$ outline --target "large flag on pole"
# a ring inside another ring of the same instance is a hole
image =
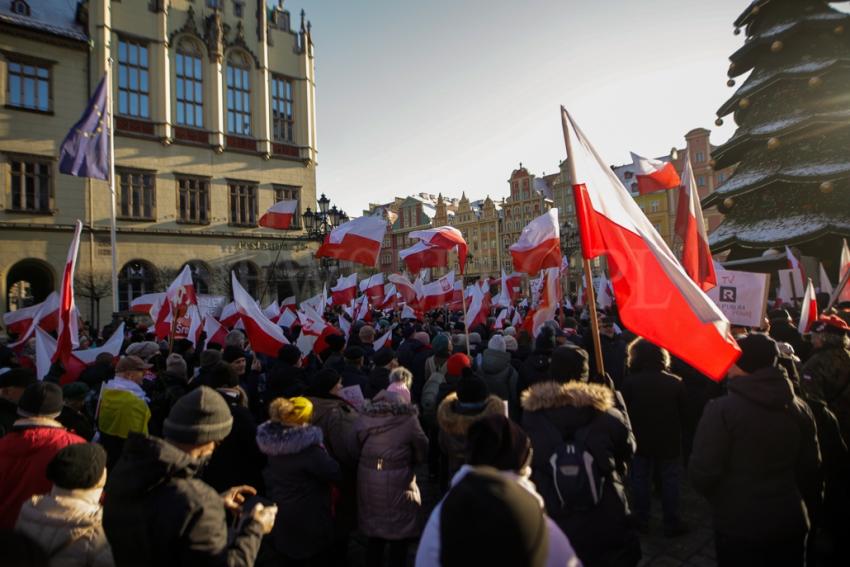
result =
[[[260,218],[258,224],[263,227],[284,230],[291,227],[297,208],[298,200],[285,200],[276,203],[265,212]]]
[[[636,170],[636,177],[639,194],[642,195],[653,192],[677,188],[681,185],[681,180],[672,163],[643,157],[631,152],[633,163]]]
[[[801,312],[798,324],[798,331],[802,334],[808,334],[812,326],[818,317],[818,309],[816,296],[811,278],[807,279],[807,286],[804,295],[801,307]]]
[[[547,212],[531,221],[523,230],[517,242],[509,247],[515,269],[520,272],[534,274],[545,268],[557,267],[561,266],[560,236],[557,208],[551,208]]]
[[[170,306],[180,307],[192,305],[197,305],[197,295],[192,278],[191,267],[187,264],[169,286],[166,292],[166,297]]]
[[[690,160],[687,156],[683,176],[683,184],[680,189],[675,229],[676,234],[681,238],[683,243],[682,256],[682,264],[685,271],[691,278],[704,292],[718,285],[710,250],[697,187]]]
[[[373,267],[377,264],[377,260],[387,227],[387,222],[381,218],[370,216],[364,216],[352,220],[334,228],[316,252],[315,257],[328,257],[350,261]]]
[[[61,144],[59,152],[59,172],[75,176],[107,180],[110,176],[109,149],[109,134],[107,108],[109,87],[107,79],[108,75],[104,75],[97,87],[81,118],[70,130]]]
[[[284,335],[281,328],[267,318],[253,299],[244,289],[233,271],[232,276],[232,286],[234,302],[244,324],[247,337],[254,351],[275,358],[280,348],[289,342]]]
[[[339,276],[337,284],[330,288],[331,296],[334,305],[347,305],[357,296],[357,274],[356,272],[346,276]]]
[[[448,262],[448,249],[434,246],[423,241],[418,241],[414,245],[399,252],[399,255],[411,273],[418,273],[421,269],[429,267],[440,267],[447,266]]]
[[[417,238],[430,245],[448,250],[457,249],[459,272],[463,275],[468,249],[467,244],[463,237],[462,233],[456,228],[448,226],[443,226],[435,228],[415,231],[413,231],[407,235],[411,238]]]
[[[70,355],[71,351],[79,346],[78,327],[78,316],[75,303],[73,282],[78,254],[82,222],[77,219],[73,237],[68,252],[59,295],[59,312],[57,332],[57,347],[52,360],[54,361],[60,360],[64,361],[66,357]]]
[[[568,157],[573,174],[572,179],[584,259],[606,255],[621,320],[629,330],[668,350],[701,372],[719,381],[741,353],[730,333],[730,324],[718,308],[690,278],[626,189],[562,106],[562,121]]]

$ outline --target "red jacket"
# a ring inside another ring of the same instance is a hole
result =
[[[52,484],[46,477],[46,468],[57,452],[69,444],[85,443],[84,439],[64,429],[59,423],[52,420],[19,420],[9,433],[0,439],[0,530],[13,528],[23,503],[32,496],[50,492]]]

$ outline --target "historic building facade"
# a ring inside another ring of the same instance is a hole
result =
[[[524,227],[532,220],[553,206],[553,202],[551,190],[544,179],[536,177],[520,164],[519,168],[513,171],[508,181],[509,185],[509,196],[502,201],[501,266],[507,273],[513,272],[513,263],[508,247],[517,241]]]
[[[57,160],[61,141],[83,112],[96,85],[111,66],[111,93],[114,101],[117,240],[120,310],[141,293],[161,290],[184,265],[191,265],[201,292],[228,294],[229,271],[234,270],[249,290],[263,301],[298,291],[315,283],[314,243],[305,239],[299,223],[286,233],[257,227],[259,215],[279,199],[298,199],[299,213],[316,202],[315,70],[310,25],[301,14],[299,29],[293,31],[289,13],[280,7],[267,8],[266,0],[145,0],[118,2],[106,0],[19,0],[0,3],[0,292],[0,312],[41,300],[58,285],[75,219],[85,223],[78,263],[77,297],[84,318],[93,316],[85,294],[99,295],[101,321],[111,313],[111,292],[100,284],[111,275],[109,183],[59,174]]]

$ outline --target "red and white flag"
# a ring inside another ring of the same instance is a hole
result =
[[[561,287],[559,273],[559,267],[545,269],[542,274],[543,280],[540,292],[540,300],[537,308],[532,315],[532,331],[534,336],[538,335],[544,324],[548,321],[554,321],[556,313],[560,300],[560,293]]]
[[[208,349],[210,344],[217,344],[224,347],[226,337],[229,330],[213,317],[206,317],[204,320],[204,325],[203,330],[207,338],[204,346],[204,350]]]
[[[316,252],[316,257],[328,257],[350,261],[373,267],[375,267],[387,227],[387,221],[381,218],[370,216],[364,216],[352,220],[334,228]]]
[[[798,331],[802,334],[809,334],[812,324],[818,319],[818,308],[813,284],[811,279],[808,279],[806,290],[803,298],[800,317],[798,327]]]
[[[59,295],[59,308],[56,351],[53,356],[52,361],[61,360],[67,369],[66,358],[70,355],[71,351],[79,346],[78,333],[79,322],[75,303],[73,282],[78,254],[82,222],[77,220],[75,224],[75,231],[68,252]]]
[[[263,310],[263,314],[271,321],[276,323],[279,319],[281,310],[278,301],[274,300],[273,302],[266,306]]]
[[[690,159],[686,157],[683,175],[683,184],[680,189],[675,229],[676,234],[682,239],[683,246],[682,253],[682,264],[685,271],[691,278],[703,291],[707,291],[717,285],[717,279],[711,254],[702,213],[699,195]]]
[[[830,281],[823,265],[823,263],[819,263],[819,284],[820,292],[832,295],[834,289]]]
[[[805,270],[803,266],[799,260],[793,253],[787,245],[785,247],[786,255],[788,262],[788,267],[793,270],[797,270],[799,273],[802,281],[807,281],[807,276]]]
[[[631,152],[636,175],[639,194],[644,195],[652,192],[678,188],[681,184],[681,180],[672,163],[643,157]]]
[[[187,264],[180,273],[175,280],[171,283],[166,291],[166,298],[171,305],[180,306],[197,305],[197,297],[196,292],[192,278],[191,267]]]
[[[515,327],[515,328],[519,327],[522,323],[522,317],[520,314],[519,310],[515,309],[511,320],[511,326]]]
[[[4,322],[7,326],[7,331],[19,334],[16,342],[9,344],[9,348],[16,348],[22,345],[34,335],[36,327],[48,332],[56,330],[59,316],[59,293],[53,292],[41,303],[4,314]]]
[[[430,245],[448,250],[456,250],[457,254],[460,274],[463,274],[468,250],[467,244],[459,230],[453,227],[447,226],[416,231],[412,231],[408,236],[411,238],[417,238]]]
[[[361,293],[367,297],[369,302],[376,308],[383,303],[384,295],[384,274],[380,272],[360,281],[359,286]]]
[[[96,347],[83,350],[78,350],[71,352],[75,357],[86,365],[91,365],[95,363],[98,356],[104,353],[109,353],[115,360],[119,357],[125,337],[125,326],[122,321],[119,325],[108,339],[100,347]]]
[[[589,259],[606,254],[621,320],[630,331],[666,349],[701,372],[719,381],[740,355],[740,350],[731,335],[729,322],[718,308],[690,278],[629,193],[603,159],[599,155],[563,107],[562,120],[567,152],[575,171],[573,192],[575,197],[584,258]]]
[[[374,340],[373,345],[373,351],[376,352],[385,346],[390,339],[393,331],[389,330],[381,336]]]
[[[289,296],[281,301],[281,313],[285,310],[289,310],[294,313],[297,309],[296,299],[295,296]]]
[[[424,268],[433,267],[444,267],[448,265],[448,249],[441,247],[432,245],[423,241],[418,241],[414,245],[399,252],[399,255],[411,273],[417,273]]]
[[[518,241],[509,248],[513,261],[514,266],[517,271],[529,274],[536,274],[543,269],[553,267],[560,267],[562,258],[560,248],[560,237],[558,217],[558,208],[553,208],[531,221],[523,230]]]
[[[302,331],[296,343],[303,356],[307,356],[311,351],[318,355],[328,348],[327,337],[333,334],[342,334],[340,330],[326,323],[322,316],[314,310],[308,305],[304,310],[297,312],[302,326]]]
[[[383,296],[383,302],[377,307],[381,310],[393,310],[396,308],[398,301],[398,294],[396,287],[393,283],[388,283],[384,285]]]
[[[166,295],[163,291],[158,293],[154,293],[144,294],[132,300],[130,304],[130,311],[135,313],[146,314],[150,314],[154,307],[161,305],[165,298]]]
[[[473,330],[477,325],[486,324],[489,313],[489,307],[485,298],[485,295],[480,286],[476,285],[472,285],[469,289],[471,297],[471,301],[467,310],[465,323],[468,330]]]
[[[501,284],[500,291],[493,302],[494,305],[508,307],[512,306],[513,303],[509,289],[508,278],[504,270],[501,270]]]
[[[422,285],[421,294],[419,298],[419,303],[421,310],[426,311],[441,307],[452,300],[454,292],[454,272],[452,271],[435,281]]]
[[[335,286],[330,289],[332,301],[333,305],[348,305],[357,295],[357,273],[355,272],[348,276],[340,276]]]
[[[257,304],[239,282],[234,271],[232,277],[232,285],[234,302],[244,324],[247,337],[253,351],[272,357],[276,357],[279,350],[282,346],[289,343],[280,327],[270,321],[262,312]]]
[[[417,292],[413,283],[411,283],[409,279],[400,274],[390,274],[387,279],[395,285],[397,291],[401,296],[403,301],[409,303],[415,303],[417,300]]]
[[[259,219],[259,226],[269,228],[282,230],[290,228],[297,210],[298,200],[284,200],[276,203],[271,207]]]
[[[839,280],[838,284],[840,285],[845,275],[850,269],[850,249],[845,238],[843,240],[842,250],[840,255],[839,270]],[[843,287],[839,293],[838,302],[850,301],[850,284]]]
[[[296,312],[285,308],[282,312],[277,322],[278,326],[284,328],[291,329],[296,322],[298,322],[298,318]]]
[[[42,380],[49,372],[52,365],[52,358],[56,351],[56,340],[46,332],[40,328],[36,327],[33,331],[35,338],[35,356],[36,376],[38,380]]]
[[[402,320],[407,319],[411,319],[420,320],[423,318],[409,305],[405,304],[402,309],[400,317]]]
[[[614,295],[612,289],[611,282],[602,274],[597,281],[596,301],[599,308],[603,310],[609,309],[614,303]]]
[[[189,326],[187,332],[186,337],[192,344],[195,349],[199,347],[201,333],[204,327],[204,319],[197,305],[191,305],[187,308],[186,316],[189,320]]]
[[[238,310],[235,302],[231,302],[223,307],[219,320],[222,325],[228,328],[234,328],[237,323],[240,319],[241,315]]]

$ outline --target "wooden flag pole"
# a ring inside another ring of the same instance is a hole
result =
[[[850,277],[850,270],[847,270],[833,291],[826,309],[831,308],[835,303],[840,295],[841,291],[845,288]]]

